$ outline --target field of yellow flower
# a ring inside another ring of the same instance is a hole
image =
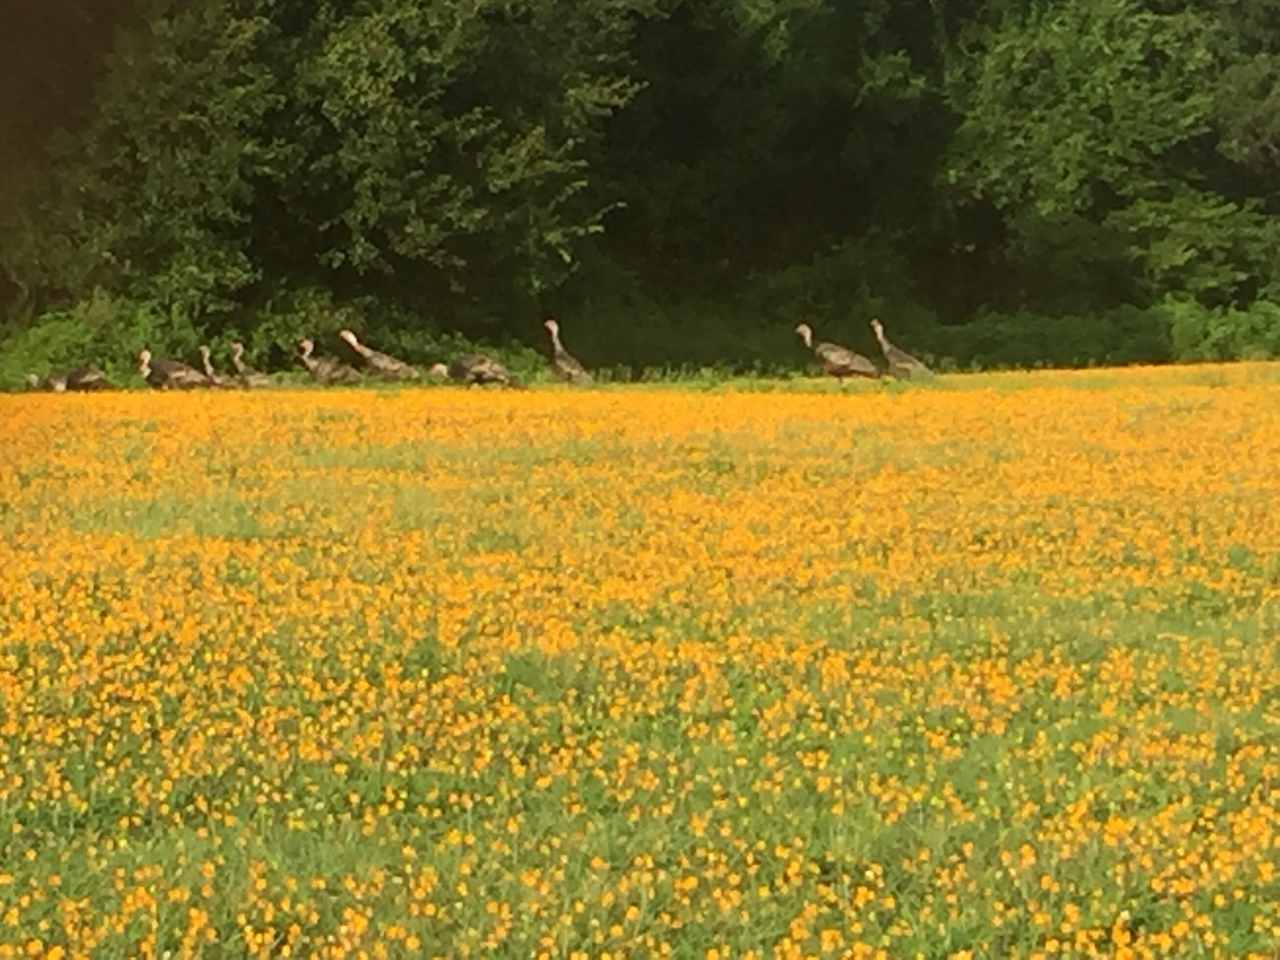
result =
[[[1278,956],[1280,932],[1280,366],[1234,366],[940,378],[931,385],[556,389],[515,392],[439,389],[0,397],[0,957],[233,956],[861,957]]]

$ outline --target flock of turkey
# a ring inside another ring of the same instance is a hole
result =
[[[245,365],[243,343],[231,344],[231,360],[234,373],[225,377],[212,366],[210,347],[200,346],[201,370],[176,360],[155,358],[147,348],[138,354],[138,370],[144,380],[155,389],[250,388],[268,386],[269,377]],[[417,367],[361,343],[353,332],[344,328],[338,335],[359,358],[364,371],[335,358],[314,356],[315,342],[305,338],[298,343],[299,360],[317,382],[325,384],[358,383],[368,374],[382,379],[405,381],[422,379],[423,374]],[[493,383],[515,388],[521,385],[500,363],[482,354],[462,354],[447,365],[438,362],[426,370],[426,377],[474,385]],[[880,378],[881,370],[868,358],[842,346],[827,342],[814,342],[811,328],[802,322],[795,329],[807,348],[812,350],[826,373],[843,382],[846,377]],[[40,378],[33,374],[28,376],[29,387],[59,392],[109,389],[113,386],[98,367],[88,366]],[[889,376],[908,378],[932,373],[924,363],[889,342],[878,318],[870,323],[884,355]],[[563,347],[556,319],[543,321],[551,339],[553,369],[562,380],[577,384],[592,383],[591,373]]]

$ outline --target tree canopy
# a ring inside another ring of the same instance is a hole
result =
[[[928,343],[994,316],[1050,325],[1065,317],[1110,317],[1121,331],[1135,311],[1245,311],[1280,300],[1276,172],[1280,164],[1280,14],[1260,0],[1065,0],[1053,4],[1016,0],[463,0],[82,0],[51,7],[34,47],[10,50],[19,80],[5,92],[0,160],[14,188],[0,203],[0,295],[10,336],[97,297],[146,308],[175,330],[292,332],[281,318],[298,304],[358,305],[369,323],[408,342],[421,329],[525,340],[546,310],[574,313],[579,344],[614,363],[672,359],[651,343],[706,328],[729,360],[758,358],[780,323],[804,316],[857,333],[877,311]]]

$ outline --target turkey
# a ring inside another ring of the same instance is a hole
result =
[[[552,340],[553,354],[553,366],[559,376],[566,381],[577,384],[591,383],[593,378],[583,365],[564,348],[560,340],[558,322],[553,318],[549,318],[544,321],[544,326],[550,334]]]
[[[202,361],[203,371],[211,386],[222,388],[229,388],[234,385],[229,381],[216,373],[213,368],[211,361],[211,349],[206,345],[200,345],[199,350]]]
[[[31,389],[48,390],[55,392],[76,391],[90,391],[111,389],[112,385],[101,370],[94,366],[87,366],[73,369],[64,373],[53,373],[41,378],[32,373],[27,376],[27,384]]]
[[[333,358],[313,358],[314,342],[307,337],[299,341],[300,359],[316,381],[327,384],[360,382],[361,376],[355,369]]]
[[[63,375],[66,390],[73,391],[91,391],[112,389],[113,385],[106,377],[102,370],[94,366],[76,368]]]
[[[880,371],[869,359],[847,348],[827,342],[813,343],[811,327],[801,322],[794,330],[800,335],[806,346],[810,348],[821,363],[826,373],[835,377],[843,384],[844,378],[852,376],[875,378],[880,377]]]
[[[36,373],[29,373],[25,379],[29,389],[39,391],[64,392],[67,387],[65,375],[50,374],[40,378]]]
[[[39,391],[65,392],[67,388],[66,375],[49,374],[42,378],[33,373],[29,373],[25,379],[29,389]]]
[[[449,377],[454,380],[470,384],[500,383],[512,387],[521,386],[500,363],[488,357],[478,354],[464,354],[454,359],[449,365],[447,371]]]
[[[420,373],[416,368],[401,360],[361,344],[354,333],[347,328],[339,332],[339,337],[347,343],[358,354],[362,357],[369,368],[383,378],[397,380],[419,379]]]
[[[924,363],[892,344],[885,335],[883,326],[878,319],[872,319],[870,324],[879,342],[887,363],[889,373],[896,378],[910,378],[917,375],[931,376],[932,372]]]
[[[260,387],[269,385],[270,381],[268,376],[249,367],[244,362],[243,357],[245,350],[243,343],[236,341],[231,344],[232,365],[236,372],[236,377],[242,385],[249,388]]]
[[[147,383],[156,389],[186,389],[207,387],[211,385],[209,379],[203,374],[191,367],[178,361],[159,359],[153,360],[151,351],[144,348],[138,355],[140,374]]]

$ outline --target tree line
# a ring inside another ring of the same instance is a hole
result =
[[[1280,86],[1280,11],[1262,0],[866,0],[118,0],[64,2],[7,38],[17,78],[4,95],[0,161],[12,186],[0,202],[0,291],[6,352],[69,360],[83,350],[187,349],[200,340],[245,338],[259,357],[277,356],[295,337],[350,325],[423,359],[449,342],[540,343],[542,316],[560,314],[582,358],[599,364],[720,364],[742,368],[803,361],[790,327],[806,319],[823,335],[869,346],[869,318],[946,365],[1085,363],[1280,354]]]

